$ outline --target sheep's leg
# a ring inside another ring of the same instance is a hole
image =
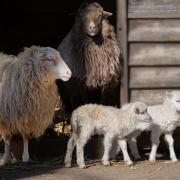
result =
[[[154,128],[153,130],[152,128],[151,137],[152,147],[149,158],[149,161],[154,162],[156,159],[156,154],[159,143],[159,138],[161,134],[161,132],[158,128]]]
[[[76,149],[77,159],[77,163],[80,168],[86,168],[84,160],[84,147],[90,136],[90,132],[88,132],[88,128],[84,130],[80,129],[82,130],[80,134],[78,136],[76,144]]]
[[[114,139],[114,135],[107,133],[104,138],[104,154],[102,159],[103,165],[107,166],[110,165],[109,158],[109,156],[112,145]]]
[[[134,138],[131,138],[129,142],[130,148],[132,154],[136,161],[137,160],[141,159],[141,157],[138,150],[136,137],[132,137]]]
[[[133,165],[133,163],[130,158],[127,150],[127,144],[126,140],[122,140],[122,139],[118,141],[120,147],[122,151],[124,159],[124,162],[128,165]]]
[[[23,151],[22,158],[23,162],[27,162],[30,161],[29,153],[28,146],[28,137],[25,135],[23,135]]]
[[[72,154],[75,146],[76,144],[76,139],[74,134],[73,133],[68,142],[66,153],[66,154],[64,162],[65,163],[65,167],[71,167]]]
[[[6,164],[8,164],[12,163],[12,158],[10,150],[10,144],[11,138],[10,137],[6,137],[4,138],[5,146],[5,152],[3,157],[5,165]]]
[[[174,140],[172,136],[172,134],[165,134],[165,137],[164,137],[166,141],[168,144],[170,153],[170,157],[173,162],[176,162],[177,160],[176,155],[174,149]]]

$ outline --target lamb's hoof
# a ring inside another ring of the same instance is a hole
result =
[[[87,168],[85,164],[81,164],[83,165],[79,165],[79,168],[84,169],[86,169]]]
[[[131,161],[125,161],[125,164],[128,166],[132,166],[133,164],[133,162]]]
[[[173,159],[171,160],[173,164],[174,163],[178,162],[178,159]]]
[[[106,166],[110,166],[110,162],[108,161],[103,161],[103,165]]]
[[[156,160],[155,159],[150,159],[149,161],[151,164],[155,164],[156,162]]]
[[[65,166],[66,168],[70,168],[71,166],[71,162],[65,162]]]

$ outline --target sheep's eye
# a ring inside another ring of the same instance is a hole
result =
[[[139,113],[142,114],[142,115],[146,113],[144,112]]]
[[[176,100],[177,103],[180,103],[180,100]]]

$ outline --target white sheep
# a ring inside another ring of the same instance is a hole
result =
[[[55,82],[56,79],[61,79],[66,82],[71,76],[71,72],[70,70],[61,57],[59,52],[53,48],[47,47],[41,47],[33,46],[29,48],[26,48],[23,52],[19,54],[17,58],[8,65],[3,72],[2,80],[0,86],[0,134],[3,139],[5,143],[4,163],[11,163],[10,143],[12,136],[19,133],[22,135],[24,145],[22,158],[24,162],[29,161],[28,140],[32,137],[36,138],[42,135],[47,127],[51,124],[53,117],[54,113],[54,109],[57,103],[58,99],[58,95],[57,88]]]
[[[151,152],[149,158],[150,161],[153,162],[156,160],[156,154],[159,143],[159,141],[160,135],[164,134],[165,139],[168,144],[170,153],[170,158],[172,162],[176,162],[177,160],[176,155],[174,149],[174,141],[172,136],[173,132],[180,123],[180,91],[175,91],[168,93],[167,91],[166,96],[166,97],[163,103],[164,104],[159,105],[151,106],[148,107],[148,112],[151,116],[152,118],[153,124],[149,130],[151,131],[151,135],[152,147]],[[136,159],[139,159],[140,157],[137,147],[136,138],[141,133],[137,133],[130,141],[130,148],[133,155]],[[124,106],[123,109],[128,109],[132,106],[130,104]]]
[[[147,106],[143,103],[138,102],[133,104],[133,108],[131,110],[127,111],[108,106],[99,105],[95,104],[89,104],[81,106],[75,110],[72,114],[71,120],[72,130],[73,130],[71,138],[69,140],[65,160],[65,166],[70,167],[71,165],[72,153],[75,146],[76,146],[77,159],[77,163],[80,168],[85,168],[84,157],[84,152],[83,148],[87,142],[93,134],[104,134],[104,154],[102,159],[103,165],[110,165],[109,159],[109,155],[112,144],[114,138],[118,138],[118,143],[121,148],[123,153],[124,160],[128,166],[133,164],[128,154],[126,140],[128,136],[136,130],[144,130],[150,127],[151,122],[151,118],[147,111]]]

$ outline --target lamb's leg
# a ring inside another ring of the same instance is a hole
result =
[[[164,137],[169,146],[170,156],[170,157],[172,161],[172,162],[176,162],[177,160],[176,155],[174,149],[174,140],[172,136],[172,134],[165,134],[165,137]]]
[[[73,133],[68,142],[66,153],[66,154],[64,162],[65,163],[65,167],[71,167],[72,154],[75,146],[76,144],[76,139],[74,134]]]
[[[112,147],[110,153],[110,159],[113,160],[115,159],[117,154],[120,152],[120,148],[118,144],[118,139],[116,138],[114,138],[112,145]]]
[[[84,160],[84,147],[90,136],[90,132],[88,132],[88,128],[84,130],[81,129],[81,131],[79,135],[78,136],[76,144],[76,149],[77,159],[77,163],[80,168],[86,168]]]
[[[11,139],[9,136],[4,138],[5,146],[5,152],[3,157],[4,161],[5,164],[9,164],[12,163],[12,158],[10,150],[10,143]]]
[[[130,158],[127,150],[127,144],[126,140],[122,140],[122,139],[118,141],[120,147],[122,151],[124,159],[124,162],[128,165],[133,165],[133,163]]]
[[[136,137],[132,137],[134,138],[131,138],[129,142],[130,148],[132,154],[136,161],[137,160],[141,159],[141,157],[138,150]]]
[[[158,128],[154,128],[153,130],[152,128],[151,137],[152,147],[149,157],[149,161],[154,162],[155,162],[156,158],[156,154],[159,143],[159,138],[161,134],[161,132]]]
[[[107,166],[110,165],[109,158],[109,156],[112,145],[114,139],[114,135],[107,133],[104,138],[104,154],[102,159],[103,165]]]
[[[28,146],[28,137],[25,135],[23,135],[23,151],[22,158],[23,162],[27,162],[30,161],[29,153]]]

